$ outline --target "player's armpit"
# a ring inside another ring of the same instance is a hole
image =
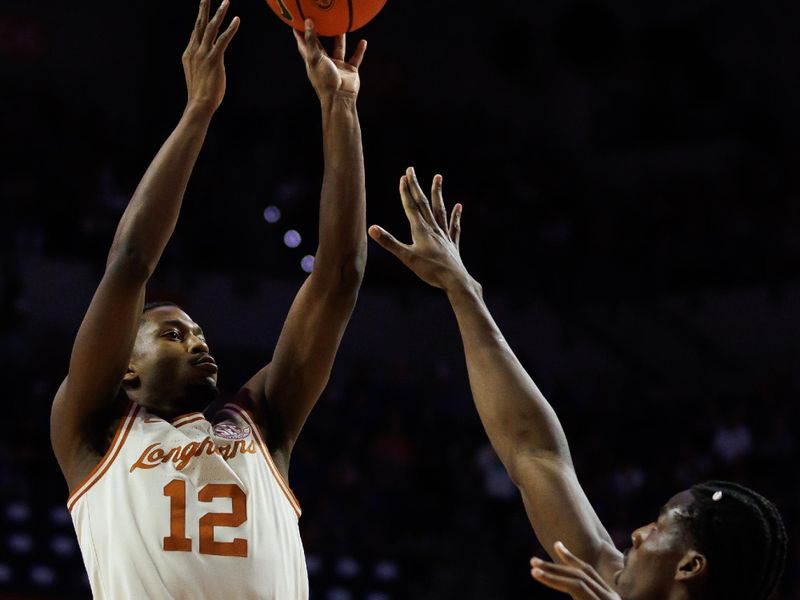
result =
[[[303,284],[291,307],[275,349],[273,360],[264,379],[264,406],[258,407],[256,412],[264,418],[268,437],[267,443],[274,452],[283,450],[288,456],[311,410],[327,384],[336,354],[357,298],[361,276],[351,281],[336,283],[314,273]]]
[[[80,327],[73,346],[68,375],[54,399],[51,414],[51,439],[55,455],[68,482],[83,478],[88,455],[91,463],[93,440],[98,419],[112,408],[128,365],[136,335],[144,298],[144,288],[147,278],[141,268],[122,258],[111,260]]]

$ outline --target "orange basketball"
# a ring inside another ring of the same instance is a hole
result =
[[[309,18],[314,20],[316,32],[322,36],[332,36],[353,31],[365,25],[377,15],[385,4],[386,0],[265,0],[270,8],[286,23],[300,31],[304,31],[304,19]]]

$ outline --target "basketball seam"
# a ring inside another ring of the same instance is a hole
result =
[[[295,0],[297,8],[299,12],[300,16],[304,23],[306,17],[302,8],[300,0]]]
[[[353,22],[353,4],[352,0],[348,0],[348,21],[347,32],[350,32],[352,28]]]

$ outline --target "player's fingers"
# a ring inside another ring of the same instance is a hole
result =
[[[461,226],[461,214],[463,210],[463,206],[460,204],[456,204],[453,208],[451,214],[449,226],[449,234],[450,238],[454,243],[458,250],[460,244]]]
[[[218,38],[214,45],[212,52],[215,54],[224,54],[230,42],[238,30],[240,24],[240,20],[238,16],[235,16],[231,21],[229,25],[223,33]]]
[[[292,30],[297,46],[299,52],[304,61],[307,59],[307,49],[305,43],[304,35],[295,29]]]
[[[207,49],[211,49],[216,39],[219,28],[229,6],[229,0],[222,0],[221,3],[213,17],[209,22],[205,29],[202,40],[201,45]]]
[[[559,559],[565,564],[579,569],[595,582],[605,587],[605,583],[595,569],[590,565],[573,554],[567,548],[562,542],[558,541],[554,545],[554,550]]]
[[[448,227],[447,216],[442,193],[442,188],[443,180],[442,176],[438,174],[434,176],[431,188],[431,198],[432,210],[436,223],[443,232],[449,232]]]
[[[359,68],[363,60],[367,47],[367,40],[360,40],[358,43],[354,52],[348,63],[349,64],[357,69]]]
[[[336,36],[334,43],[332,58],[336,60],[344,61],[345,57],[346,49],[346,36],[343,34]]]
[[[548,572],[538,567],[534,567],[531,571],[532,577],[541,583],[551,588],[569,594],[575,600],[602,600],[602,598],[592,592],[584,582],[580,580]]]
[[[410,251],[410,247],[400,242],[390,233],[377,225],[373,225],[368,229],[368,233],[372,239],[376,241],[379,245],[390,252],[403,262]]]
[[[406,175],[406,179],[408,186],[408,190],[420,214],[425,222],[431,226],[435,226],[435,220],[429,203],[419,185],[415,171],[413,167],[408,167]]]
[[[315,30],[315,25],[312,19],[305,19],[304,42],[306,50],[306,59],[309,64],[313,65],[317,63],[321,57],[322,53],[322,47]]]

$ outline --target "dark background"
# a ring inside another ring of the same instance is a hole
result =
[[[780,505],[792,538],[797,530],[800,285],[800,117],[800,6],[796,2],[676,1],[390,2],[361,33],[369,40],[359,103],[367,165],[369,219],[408,239],[396,187],[404,168],[413,163],[422,180],[444,173],[446,201],[464,204],[462,248],[466,264],[481,283],[505,333],[562,417],[582,482],[621,547],[633,528],[649,521],[672,494],[703,478],[730,478],[755,487]],[[89,594],[65,504],[67,491],[48,448],[49,403],[66,369],[72,338],[99,277],[117,219],[147,164],[179,118],[186,97],[180,60],[197,9],[194,0],[61,3],[0,2],[0,344],[5,424],[0,456],[0,597],[86,598]],[[293,458],[292,482],[305,512],[301,520],[314,599],[551,598],[528,577],[527,559],[538,549],[520,502],[488,447],[469,395],[457,333],[443,296],[429,289],[372,244],[363,292],[328,389],[311,418]],[[322,166],[319,109],[288,30],[260,0],[233,0],[243,24],[227,56],[228,88],[191,181],[179,227],[161,264],[150,295],[178,300],[206,328],[228,392],[267,360],[294,291],[303,279],[300,258],[314,251]],[[800,562],[793,543],[780,599],[798,598]],[[300,248],[288,249],[281,239],[290,227],[304,236]],[[261,212],[271,204],[283,213],[279,223],[266,223]]]

